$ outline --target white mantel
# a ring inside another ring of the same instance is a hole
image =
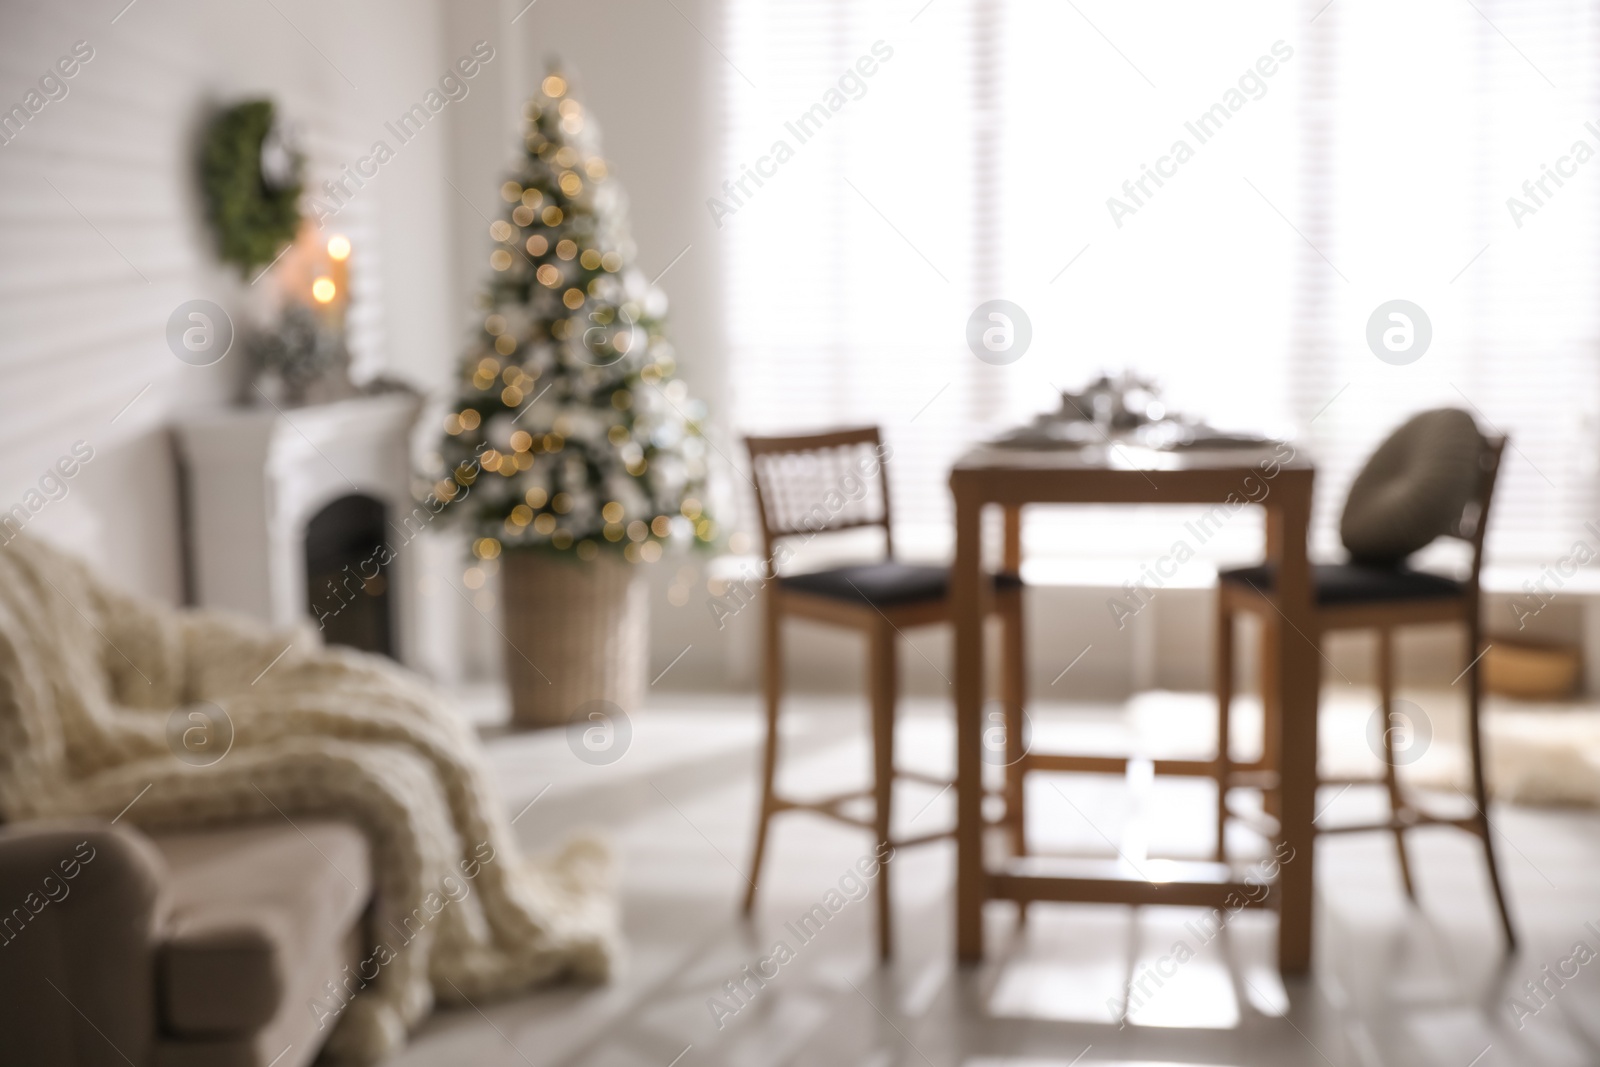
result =
[[[383,502],[391,525],[412,512],[410,434],[421,401],[409,394],[389,393],[294,409],[254,408],[221,409],[178,419],[174,427],[189,479],[189,524],[195,597],[200,606],[235,611],[279,626],[315,619],[307,603],[305,541],[309,521],[333,500],[356,493]],[[396,654],[403,663],[418,665],[416,559],[401,550],[389,566]]]

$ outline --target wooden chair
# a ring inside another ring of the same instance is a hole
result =
[[[1480,585],[1484,539],[1495,482],[1506,441],[1503,437],[1485,441],[1478,492],[1448,536],[1465,542],[1471,549],[1470,575],[1460,581],[1403,567],[1391,569],[1348,564],[1314,565],[1316,628],[1303,636],[1319,645],[1323,634],[1339,630],[1375,630],[1378,637],[1378,679],[1384,723],[1384,770],[1380,778],[1319,778],[1319,784],[1381,784],[1387,788],[1390,818],[1376,823],[1316,828],[1318,833],[1388,831],[1394,835],[1405,892],[1414,901],[1415,889],[1403,837],[1407,830],[1424,825],[1450,825],[1472,832],[1482,840],[1491,884],[1509,948],[1515,948],[1516,938],[1497,867],[1487,813],[1480,723],[1482,638],[1480,612]],[[1468,717],[1474,812],[1466,817],[1445,817],[1422,810],[1400,789],[1395,764],[1393,632],[1397,627],[1445,622],[1462,623],[1466,638]],[[1272,714],[1266,715],[1262,759],[1250,764],[1232,762],[1229,741],[1229,708],[1233,691],[1234,616],[1247,611],[1267,618],[1276,611],[1271,568],[1259,566],[1220,572],[1217,601],[1216,687],[1218,703],[1217,808],[1217,860],[1225,859],[1225,828],[1233,815],[1228,804],[1229,788],[1266,785],[1270,802],[1278,752]]]
[[[891,834],[892,788],[897,777],[944,788],[950,782],[895,767],[894,732],[898,686],[897,639],[905,629],[950,621],[949,568],[894,561],[886,451],[877,428],[869,427],[800,436],[746,437],[765,551],[763,678],[766,724],[761,798],[750,881],[743,905],[746,915],[753,909],[772,816],[783,811],[807,811],[870,831],[880,847],[902,848],[952,836],[952,829],[896,839]],[[789,616],[855,629],[866,637],[873,753],[872,787],[806,802],[779,796],[775,791],[783,678],[781,627]],[[882,561],[795,574],[780,573],[793,542],[845,530],[874,527],[881,528],[885,556]],[[1003,654],[1019,679],[1022,665],[1021,582],[1014,572],[996,576],[986,613],[998,613],[1003,621]],[[878,944],[881,957],[891,955],[890,864],[882,865],[878,880]],[[1008,723],[1021,724],[1022,698],[1018,685],[1008,685],[1003,697]],[[846,803],[871,797],[874,815],[868,820],[844,811]]]

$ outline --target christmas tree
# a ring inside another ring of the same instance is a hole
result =
[[[445,510],[467,517],[476,534],[472,550],[481,559],[493,559],[505,549],[534,549],[590,561],[604,551],[619,551],[630,562],[655,561],[671,540],[710,544],[717,531],[704,503],[706,462],[702,404],[689,398],[664,332],[665,295],[635,268],[623,194],[598,153],[598,132],[560,73],[550,73],[526,108],[525,152],[501,191],[506,214],[491,223],[490,281],[478,304],[484,316],[461,363],[459,391],[446,417],[433,491]]]

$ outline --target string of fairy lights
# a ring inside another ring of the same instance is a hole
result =
[[[529,549],[592,560],[609,551],[632,563],[656,562],[670,543],[713,544],[720,534],[705,505],[707,450],[701,427],[706,411],[678,378],[673,348],[664,333],[666,297],[635,268],[623,194],[598,152],[598,132],[559,73],[551,73],[526,107],[523,152],[501,191],[505,215],[490,222],[489,281],[478,301],[483,317],[461,361],[456,396],[444,421],[431,492],[472,526],[477,585],[503,551]]]

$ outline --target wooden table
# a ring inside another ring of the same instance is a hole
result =
[[[952,592],[955,621],[958,809],[957,950],[961,962],[983,958],[983,904],[991,899],[1221,906],[1244,886],[1236,871],[1219,864],[1159,860],[1140,865],[1143,878],[1118,861],[1011,855],[998,869],[986,862],[982,777],[982,721],[984,694],[981,515],[986,504],[1005,509],[1007,569],[1020,565],[1020,508],[1032,504],[1214,504],[1240,500],[1265,508],[1267,558],[1276,565],[1279,614],[1263,627],[1263,706],[1268,737],[1276,736],[1278,843],[1285,857],[1267,894],[1252,894],[1279,912],[1279,967],[1285,973],[1304,973],[1311,962],[1317,702],[1320,666],[1311,623],[1312,595],[1306,549],[1314,471],[1287,446],[1262,451],[1162,452],[1118,445],[1048,452],[982,447],[961,458],[949,476],[955,504],[956,543]],[[1036,768],[1114,771],[1127,761],[1100,756],[1032,760]],[[1156,773],[1201,773],[1180,761],[1156,761]]]

